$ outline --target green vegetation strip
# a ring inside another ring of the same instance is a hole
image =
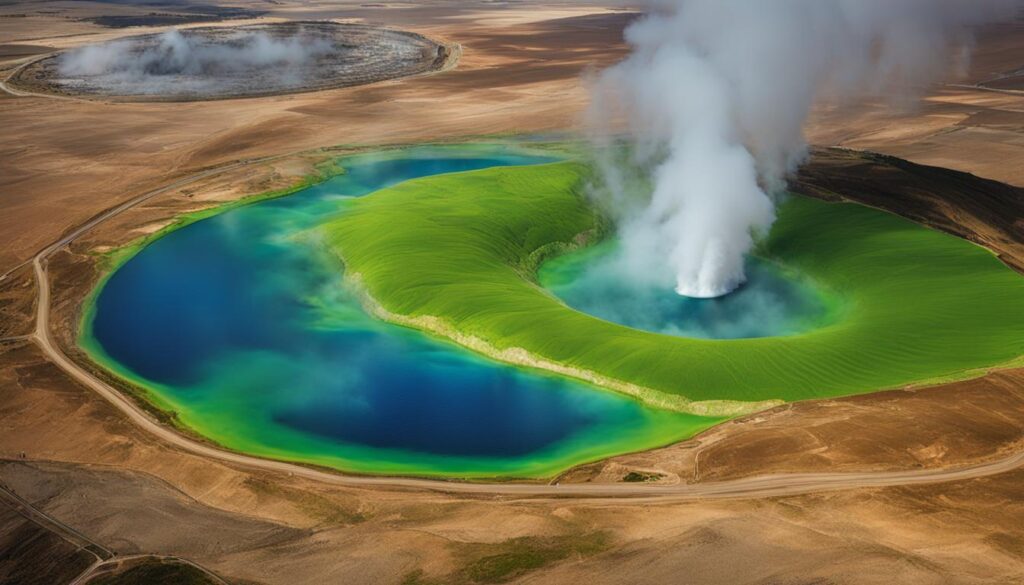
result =
[[[572,310],[536,283],[536,268],[545,257],[580,246],[600,223],[581,195],[582,164],[571,162],[442,175],[407,182],[353,202],[350,212],[321,226],[328,242],[345,263],[350,280],[364,290],[368,307],[384,319],[430,331],[506,362],[543,368],[632,394],[652,405],[700,414],[730,415],[785,401],[861,393],[934,379],[969,376],[1024,355],[1024,280],[981,247],[863,206],[794,198],[782,205],[779,220],[758,253],[806,276],[841,298],[846,309],[836,323],[801,335],[749,340],[702,340],[671,337],[627,328]]]

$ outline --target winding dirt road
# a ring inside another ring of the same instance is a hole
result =
[[[39,93],[16,89],[10,85],[12,79],[25,68],[36,62],[50,57],[56,54],[56,52],[46,53],[46,54],[33,56],[26,59],[21,64],[16,66],[3,80],[0,80],[0,90],[16,97],[42,97],[54,99],[76,101],[78,97]]]
[[[86,585],[102,574],[106,567],[122,565],[128,562],[139,560],[145,560],[171,562],[187,565],[202,572],[208,579],[219,585],[230,585],[225,580],[208,569],[190,560],[170,555],[142,554],[136,554],[110,558],[106,560],[99,560],[93,564],[68,585]]]
[[[366,488],[410,489],[455,494],[504,496],[514,498],[555,498],[570,497],[597,500],[629,498],[633,501],[679,501],[709,499],[747,499],[795,495],[816,492],[862,488],[875,488],[959,481],[996,475],[1024,467],[1024,451],[999,459],[955,468],[853,473],[815,473],[772,475],[717,482],[666,485],[625,483],[600,485],[595,484],[466,483],[438,480],[395,477],[356,476],[321,470],[281,461],[265,459],[230,451],[189,438],[160,423],[117,390],[68,358],[53,339],[50,326],[50,284],[47,272],[47,261],[50,256],[97,225],[151,198],[193,182],[250,164],[291,156],[289,155],[246,160],[207,170],[131,199],[99,215],[39,252],[32,260],[38,288],[36,327],[30,338],[49,359],[74,379],[97,393],[128,417],[135,425],[166,443],[195,454],[246,468],[283,473],[330,484]]]

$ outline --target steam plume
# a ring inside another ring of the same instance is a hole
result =
[[[602,198],[617,217],[626,252],[625,262],[639,275],[672,273],[678,294],[697,297],[719,297],[744,283],[744,256],[773,223],[775,197],[785,187],[785,178],[806,156],[803,126],[814,104],[825,97],[914,91],[948,74],[951,63],[964,63],[969,40],[966,27],[1012,16],[1017,0],[663,0],[655,2],[646,16],[627,28],[626,39],[634,50],[626,60],[602,73],[595,85],[591,115],[604,175]],[[624,119],[628,125],[629,152],[610,148],[608,120]],[[638,199],[631,193],[646,176],[646,195]]]
[[[274,67],[277,75],[290,75],[306,64],[333,51],[332,43],[325,39],[310,37],[301,34],[289,37],[276,38],[264,32],[239,33],[226,41],[212,40],[201,35],[186,35],[173,28],[161,34],[152,42],[143,43],[133,40],[116,41],[83,47],[63,55],[59,63],[60,74],[67,77],[88,79],[100,85],[130,88],[135,93],[154,94],[203,89],[197,86],[216,84],[218,75],[234,74]],[[301,79],[295,78],[292,82],[299,83]]]

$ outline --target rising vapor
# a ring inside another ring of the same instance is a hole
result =
[[[184,90],[200,90],[209,85],[217,85],[219,76],[264,70],[273,67],[278,76],[295,76],[285,83],[294,86],[303,80],[295,73],[333,50],[333,44],[324,38],[315,38],[301,33],[279,39],[264,32],[239,32],[225,42],[207,38],[201,34],[184,34],[174,28],[161,34],[151,43],[143,44],[133,40],[122,40],[82,47],[62,55],[58,65],[61,75],[70,78],[86,78],[95,84],[108,87],[130,88],[132,93],[159,94],[180,92]]]
[[[653,273],[655,280],[669,272],[680,295],[710,298],[726,294],[744,282],[744,257],[774,222],[775,197],[785,188],[785,179],[807,155],[802,128],[816,102],[827,97],[885,93],[907,95],[949,74],[951,63],[964,64],[969,43],[968,26],[1013,16],[1017,0],[660,0],[625,32],[633,53],[621,63],[604,71],[595,82],[590,116],[604,181],[597,191],[618,222],[628,264],[637,276]],[[628,154],[612,147],[610,120],[625,120],[628,130]],[[641,179],[646,196],[636,198],[637,178]]]

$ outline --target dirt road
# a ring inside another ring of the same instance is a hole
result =
[[[240,161],[196,174],[134,198],[97,216],[39,252],[32,260],[38,291],[35,332],[30,337],[50,360],[78,382],[94,391],[117,408],[137,426],[167,443],[194,454],[253,469],[284,473],[330,484],[357,487],[425,490],[446,493],[488,495],[528,498],[556,498],[569,497],[591,499],[630,498],[636,500],[678,501],[739,498],[744,499],[785,496],[824,491],[901,486],[966,480],[1004,473],[1024,466],[1024,451],[1000,459],[956,468],[854,473],[819,473],[772,475],[717,482],[666,485],[624,484],[587,484],[465,483],[426,479],[345,475],[286,462],[264,459],[230,451],[189,438],[160,423],[117,390],[68,358],[53,340],[50,325],[51,290],[46,266],[50,256],[97,225],[137,205],[161,194],[199,180],[266,159]]]

